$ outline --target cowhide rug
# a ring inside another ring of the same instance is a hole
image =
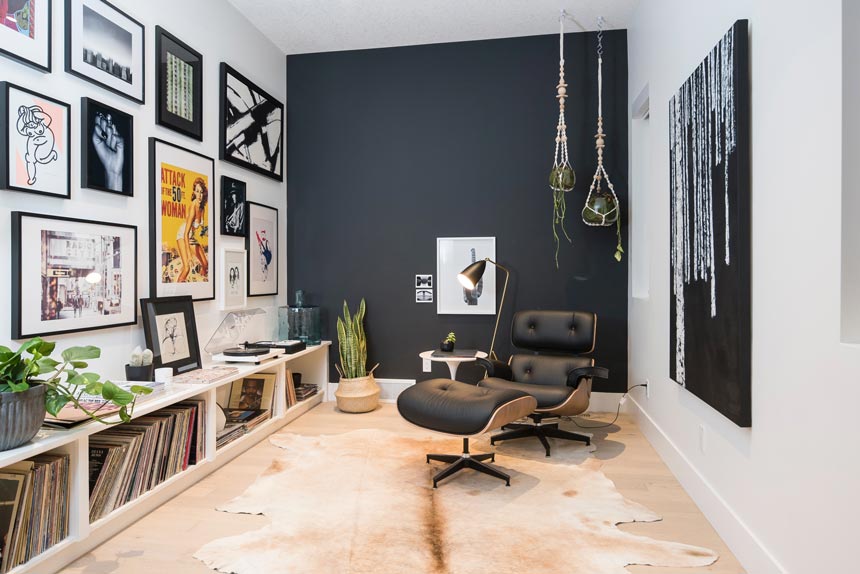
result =
[[[537,441],[515,441],[496,447],[496,464],[513,478],[510,488],[498,479],[466,470],[432,488],[431,476],[445,465],[439,463],[425,464],[425,453],[460,453],[461,441],[455,438],[405,438],[387,431],[363,430],[332,436],[303,436],[282,432],[269,440],[286,451],[242,495],[218,509],[226,512],[265,514],[272,522],[259,530],[210,542],[194,556],[219,572],[242,574],[389,574],[556,573],[577,574],[626,574],[625,565],[640,564],[669,567],[711,565],[718,557],[707,549],[634,535],[616,528],[617,523],[658,521],[660,517],[639,504],[624,499],[585,446],[565,442],[555,448],[553,458],[546,459]],[[487,439],[473,440],[472,452],[490,452]]]

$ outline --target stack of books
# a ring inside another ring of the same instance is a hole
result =
[[[219,448],[250,432],[266,421],[271,419],[271,411],[264,409],[226,409],[225,412],[227,423],[224,430],[219,433],[216,447]]]
[[[295,392],[297,401],[302,401],[307,399],[317,394],[318,390],[317,385],[307,384],[300,384],[295,387]]]
[[[203,459],[205,442],[205,404],[203,400],[189,400],[135,419],[92,435],[89,440],[89,453],[90,521],[94,522]]]
[[[69,535],[69,456],[61,454],[44,454],[0,469],[0,573],[4,573],[40,554]]]
[[[240,423],[228,423],[225,428],[217,433],[216,444],[216,449],[219,449],[243,436],[246,432],[244,426]]]

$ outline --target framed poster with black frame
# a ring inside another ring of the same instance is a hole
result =
[[[51,56],[52,50],[52,0],[9,0],[3,2],[4,9],[0,13],[0,54],[43,72],[51,72],[52,64]]]
[[[156,113],[156,123],[160,125],[199,141],[203,140],[202,104],[203,96],[203,55],[198,52],[159,26],[156,26],[156,61],[157,69],[156,92],[157,96]]]
[[[174,369],[174,374],[182,374],[202,367],[193,302],[191,296],[179,296],[177,297],[151,298],[141,299],[141,312],[146,346],[153,351],[153,368],[169,367]]]
[[[214,180],[214,159],[155,138],[149,138],[150,168],[150,293],[157,297],[188,295],[195,300],[211,300],[215,298],[215,255],[214,212],[211,203],[211,187]]]
[[[129,196],[134,196],[133,184],[134,152],[133,116],[129,114],[86,97],[81,99],[81,187]]]
[[[137,324],[137,226],[15,211],[11,215],[12,238],[11,277],[12,339],[18,339],[100,329]]]
[[[40,194],[67,199],[71,198],[71,185],[70,178],[71,158],[70,123],[71,109],[69,104],[7,82],[0,82],[0,164],[0,183],[4,189]]]
[[[247,233],[246,200],[246,183],[230,177],[221,175],[221,231],[222,235],[245,237]]]
[[[283,143],[284,105],[227,64],[222,62],[220,68],[220,144],[219,158],[226,161],[279,181],[283,181]]]
[[[119,95],[141,104],[145,103],[145,29],[143,25],[105,0],[66,0],[66,24],[65,69],[69,73]]]
[[[247,202],[248,232],[246,239],[246,246],[248,261],[248,285],[247,296],[278,295],[278,209],[249,201]]]

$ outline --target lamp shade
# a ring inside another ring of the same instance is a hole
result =
[[[458,274],[457,278],[461,284],[467,289],[474,289],[481,279],[484,274],[486,267],[486,260],[481,260],[471,264]]]

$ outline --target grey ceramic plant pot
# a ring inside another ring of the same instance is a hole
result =
[[[21,393],[7,392],[0,393],[0,451],[10,450],[28,442],[36,435],[45,417],[45,398],[46,388],[42,385],[36,385]]]

